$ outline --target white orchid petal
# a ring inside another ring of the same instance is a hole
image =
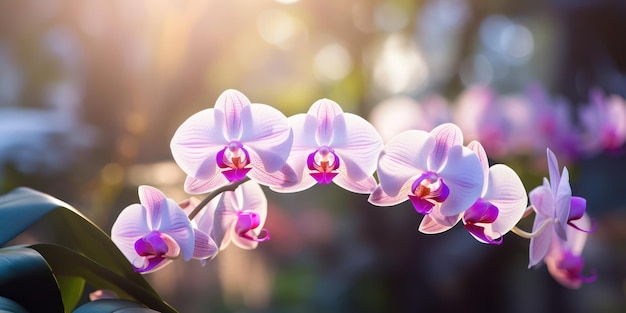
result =
[[[425,234],[436,234],[444,232],[452,228],[461,219],[461,215],[451,216],[443,216],[434,212],[438,210],[434,210],[429,214],[424,216],[422,220],[418,229],[421,232]]]
[[[554,231],[552,226],[548,226],[539,234],[535,237],[530,239],[529,258],[529,268],[538,264],[545,258],[549,251]],[[540,218],[536,218],[533,225],[533,233],[540,228],[546,219]]]
[[[552,151],[548,148],[547,151],[548,168],[549,170],[550,185],[553,191],[555,196],[559,186],[559,183],[561,179],[559,167],[557,158],[556,157]]]
[[[165,206],[165,202],[166,198],[164,194],[159,190],[151,186],[143,185],[138,187],[138,195],[141,203],[147,210],[149,224],[151,229],[158,229],[161,219],[162,209],[162,205]]]
[[[456,125],[451,123],[444,123],[434,128],[429,134],[434,138],[435,142],[433,149],[428,160],[428,165],[430,170],[437,171],[444,165],[450,148],[454,146],[459,146],[463,145],[463,135],[460,128]]]
[[[488,185],[489,171],[489,161],[483,146],[477,141],[475,140],[470,142],[467,146],[470,149],[475,152],[481,164],[483,170],[484,178],[485,179],[482,193],[485,193]]]
[[[223,92],[218,98],[215,104],[214,108],[223,112],[224,114],[224,124],[225,128],[223,130],[224,136],[228,138],[229,141],[239,140],[242,135],[242,131],[245,126],[241,116],[244,109],[245,108],[250,105],[250,100],[242,93],[234,89],[230,89]]]
[[[567,168],[564,168],[560,181],[558,185],[558,190],[555,190],[555,216],[558,222],[555,226],[555,230],[558,236],[563,240],[567,240],[566,229],[570,211],[571,201],[571,188],[569,182],[569,174]]]
[[[554,218],[554,204],[555,206],[554,197],[550,185],[547,179],[544,177],[542,186],[538,186],[529,192],[529,199],[532,206],[537,215],[540,215],[544,218]]]
[[[268,105],[253,103],[242,110],[241,118],[244,126],[241,138],[241,142],[255,152],[260,158],[263,164],[263,170],[272,173],[282,168],[290,153],[293,141],[293,135],[290,124],[286,117],[278,110]]]
[[[207,233],[197,230],[196,230],[194,234],[195,238],[194,245],[193,258],[198,259],[210,259],[214,257],[219,252],[219,248],[212,237],[210,237]]]
[[[426,160],[432,149],[434,144],[434,140],[427,132],[416,130],[410,130],[400,133],[392,138],[383,149],[380,155],[378,163],[377,172],[381,187],[387,195],[395,197],[408,180],[421,174],[427,170]]]
[[[346,172],[351,179],[359,181],[373,174],[376,169],[376,164],[381,150],[383,146],[383,141],[376,129],[367,121],[359,116],[348,113],[344,113],[342,118],[336,118],[334,125],[335,131],[332,147],[336,153],[340,156],[342,162],[342,166],[346,168]]]
[[[263,185],[271,187],[288,187],[296,185],[299,181],[298,176],[292,168],[286,163],[282,168],[277,171],[270,173],[265,172],[253,169],[247,175],[253,180]]]
[[[375,190],[377,186],[377,183],[373,176],[368,177],[362,180],[356,181],[350,178],[344,173],[339,172],[341,173],[333,179],[333,182],[344,189],[356,193],[364,194],[368,194]]]
[[[215,242],[220,248],[222,250],[226,248],[230,242],[235,223],[237,219],[237,215],[236,210],[233,205],[234,192],[226,191],[220,195],[217,203],[214,218],[214,223],[213,227]]]
[[[394,197],[390,196],[385,193],[380,185],[369,195],[368,201],[372,204],[379,206],[393,206],[401,203],[408,200],[408,196],[410,192],[410,188],[413,182],[407,182],[400,190],[397,195],[393,196]]]
[[[152,230],[148,224],[148,214],[146,208],[139,204],[132,204],[121,211],[112,227],[111,233],[111,237],[122,253],[131,261],[139,257],[135,249],[135,242],[144,235],[148,233]]]
[[[184,259],[188,260],[192,257],[194,244],[193,228],[187,216],[177,203],[171,199],[167,199],[161,207],[161,218],[160,225],[158,230],[172,237],[180,247]]]
[[[308,174],[304,174],[300,180],[300,181],[295,184],[291,186],[285,187],[272,186],[270,187],[273,191],[283,193],[293,193],[303,191],[312,187],[317,184],[317,182],[313,177]]]
[[[228,140],[223,136],[224,123],[223,112],[212,109],[206,109],[195,114],[190,117],[179,126],[172,139],[170,145],[173,157],[176,162],[187,175],[195,177],[199,179],[206,179],[213,176],[217,171],[216,154],[228,144]]]
[[[498,214],[497,218],[490,226],[493,233],[492,239],[496,239],[511,230],[521,219],[526,209],[528,201],[525,189],[521,180],[515,171],[503,164],[497,164],[489,168],[487,188],[482,198],[498,208]]]
[[[260,223],[258,228],[262,228],[265,222],[267,215],[267,199],[263,190],[259,184],[253,181],[248,181],[239,186],[235,192],[242,201],[237,209],[241,211],[246,210],[252,211],[259,215]]]
[[[320,146],[325,146],[330,144],[333,139],[334,123],[336,117],[342,116],[343,111],[337,103],[328,99],[319,99],[310,107],[307,113],[308,114],[315,117],[317,121],[316,140]]]
[[[319,146],[315,138],[315,134],[317,129],[317,121],[315,117],[311,115],[307,114],[297,114],[288,118],[288,120],[291,125],[293,132],[293,142],[292,151],[309,151],[310,154]]]
[[[571,252],[578,255],[582,254],[586,241],[588,234],[587,232],[581,231],[571,226],[567,228],[567,236],[568,240],[564,244],[564,248],[571,250]],[[582,218],[572,221],[577,227],[584,230],[588,230],[592,228],[592,223],[590,217],[585,213]]]
[[[480,195],[483,188],[484,179],[481,165],[475,153],[466,147],[460,146],[452,146],[448,152],[448,160],[442,170],[437,174],[449,188],[449,196],[441,205],[440,209],[442,215],[449,216],[453,216],[461,213],[473,205]]]
[[[209,201],[205,207],[200,210],[193,220],[196,224],[196,228],[204,233],[209,234],[212,232],[214,220],[215,211],[218,203],[218,198],[214,198]],[[191,210],[193,210],[198,203],[200,202],[198,201]],[[191,202],[195,204],[195,201]],[[185,210],[186,212],[190,210]]]
[[[231,240],[233,244],[242,249],[249,250],[257,249],[255,248],[258,246],[258,242],[253,240],[248,239],[238,235],[232,234]]]
[[[227,184],[228,184],[228,181],[223,174],[217,172],[214,176],[207,180],[198,179],[190,176],[187,177],[184,183],[184,189],[186,193],[193,194],[201,194],[209,192]]]

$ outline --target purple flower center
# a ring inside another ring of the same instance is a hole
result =
[[[245,168],[250,162],[250,157],[248,152],[239,141],[234,141],[229,143],[226,147],[217,153],[216,160],[218,167],[223,168],[222,174],[231,182],[237,181],[243,179],[250,170],[252,168]]]
[[[561,260],[557,261],[557,268],[565,272],[568,279],[573,280],[579,280],[585,283],[590,283],[594,281],[597,277],[595,272],[589,276],[582,276],[581,272],[584,266],[584,261],[581,256],[575,255],[568,251],[565,251],[562,256]]]
[[[134,246],[137,253],[144,258],[144,263],[140,266],[133,266],[137,272],[144,272],[149,271],[168,258],[176,258],[180,253],[180,248],[173,238],[168,235],[155,230],[142,237],[136,241]]]
[[[499,240],[495,240],[485,233],[485,227],[477,224],[490,224],[496,221],[499,213],[499,209],[491,203],[481,198],[479,198],[464,214],[464,227],[471,233],[483,241],[490,244],[502,244],[502,236]]]
[[[332,149],[326,146],[322,146],[314,152],[310,154],[307,159],[307,164],[308,168],[312,171],[310,174],[318,183],[323,184],[329,184],[338,173],[334,172],[340,165],[339,157],[336,155]]]
[[[436,173],[432,172],[426,172],[415,180],[412,186],[412,194],[408,195],[408,196],[417,212],[424,214],[430,214],[435,204],[444,202],[448,197],[450,192],[448,187]]]
[[[269,233],[266,229],[262,229],[264,236],[260,237],[255,234],[253,230],[260,226],[260,216],[256,213],[248,210],[245,211],[241,211],[237,213],[238,218],[235,227],[235,232],[241,237],[251,240],[259,242],[265,241],[269,239]]]

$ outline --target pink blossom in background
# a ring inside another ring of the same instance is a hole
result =
[[[605,151],[613,152],[621,148],[626,140],[626,102],[622,97],[615,95],[607,97],[599,90],[592,90],[590,93],[590,99],[591,103],[586,106],[581,108],[579,112],[585,135],[584,149],[590,154],[594,154]]]
[[[587,276],[583,275],[582,271],[584,267],[584,260],[581,255],[585,245],[588,233],[584,231],[580,231],[580,229],[590,229],[591,225],[590,219],[586,214],[579,219],[573,222],[575,225],[567,227],[567,241],[562,240],[555,236],[552,239],[549,251],[544,260],[547,266],[549,272],[559,283],[568,288],[577,289],[584,283],[590,283],[596,280],[596,276],[595,270],[591,275]]]
[[[528,128],[516,134],[526,131],[533,136],[534,148],[534,155],[542,155],[548,147],[567,162],[580,156],[581,150],[581,135],[573,120],[574,114],[571,104],[564,99],[560,98],[551,98],[545,89],[539,83],[528,86],[525,93],[528,105],[530,106],[532,119],[527,121]]]
[[[481,142],[488,154],[495,157],[500,157],[506,155],[507,151],[507,140],[510,132],[508,122],[505,118],[502,106],[498,103],[498,98],[495,91],[491,87],[483,85],[476,85],[468,88],[460,95],[453,107],[453,122],[459,126],[468,141],[475,140]]]
[[[153,187],[141,185],[138,189],[140,204],[133,204],[125,208],[119,215],[112,227],[111,234],[112,239],[121,251],[130,261],[137,272],[146,273],[156,271],[182,255],[183,259],[187,261],[192,257],[194,249],[194,233],[190,222],[185,213],[178,204],[171,199],[165,197],[164,193]]]
[[[475,153],[463,145],[463,134],[455,124],[447,123],[434,128],[430,133],[418,130],[405,131],[394,137],[386,144],[380,156],[377,171],[380,184],[369,198],[370,203],[382,206],[391,206],[410,200],[417,212],[431,217],[439,224],[452,227],[459,219],[459,214],[468,209],[479,197],[483,187],[484,176],[480,161]],[[429,221],[425,219],[421,223]]]
[[[503,117],[506,122],[508,130],[505,139],[502,144],[502,151],[503,155],[519,155],[528,154],[533,155],[539,145],[542,146],[541,151],[545,151],[545,147],[542,138],[538,138],[539,131],[537,125],[537,121],[538,117],[533,109],[533,105],[528,98],[521,95],[504,95],[497,98]]]
[[[284,187],[272,187],[272,190],[280,192],[295,192],[307,189],[317,184],[328,184],[332,182],[345,189],[357,193],[370,193],[376,186],[376,182],[373,176],[376,166],[376,162],[383,143],[382,139],[376,130],[369,122],[357,115],[349,113],[345,113],[337,103],[328,99],[320,99],[313,104],[306,114],[298,114],[289,118],[293,128],[294,138],[292,150],[287,162],[298,175],[298,183],[292,186]]]
[[[262,189],[259,184],[253,181],[249,181],[242,184],[234,191],[226,191],[220,195],[217,201],[215,211],[213,228],[215,241],[219,246],[221,250],[225,249],[231,242],[243,249],[255,249],[258,245],[258,243],[269,239],[269,233],[263,227],[265,223],[267,215],[267,199]]]
[[[270,186],[287,186],[295,183],[296,175],[285,163],[290,152],[293,136],[288,120],[281,112],[270,106],[263,104],[251,103],[245,95],[235,90],[226,90],[219,96],[214,108],[201,111],[191,116],[178,128],[171,141],[171,151],[176,162],[188,176],[184,186],[186,192],[193,194],[205,193],[231,182],[240,180],[247,176],[259,183]]]
[[[385,100],[377,104],[370,113],[369,120],[380,134],[385,142],[389,141],[393,136],[398,134],[403,131],[412,129],[428,131],[439,125],[450,121],[449,105],[446,99],[438,95],[432,95],[419,101],[407,96],[396,96]]]

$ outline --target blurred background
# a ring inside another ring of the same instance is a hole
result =
[[[318,98],[334,99],[344,110],[368,118],[386,139],[405,128],[429,129],[448,120],[462,126],[467,140],[478,139],[484,144],[491,161],[508,164],[518,172],[529,192],[547,175],[545,151],[549,146],[570,170],[573,193],[587,198],[589,215],[598,222],[598,230],[587,238],[585,275],[597,271],[598,280],[577,290],[566,289],[553,280],[544,266],[528,270],[528,240],[507,233],[502,247],[479,244],[460,226],[434,237],[417,232],[421,217],[406,203],[393,207],[374,207],[367,202],[367,195],[355,195],[330,184],[294,194],[277,194],[265,189],[270,202],[267,225],[273,237],[251,252],[229,247],[203,268],[198,261],[174,263],[146,277],[168,302],[182,312],[622,312],[626,310],[626,158],[624,143],[626,136],[626,3],[619,0],[478,1],[474,0],[313,0],[151,1],[42,0],[0,2],[0,194],[24,185],[55,196],[75,206],[108,233],[120,210],[137,201],[137,185],[154,185],[179,202],[190,196],[182,190],[184,174],[172,160],[169,143],[176,128],[193,113],[212,106],[222,90],[234,87],[253,101],[272,105],[288,116],[304,112]],[[524,220],[519,226],[529,231],[533,222]]]

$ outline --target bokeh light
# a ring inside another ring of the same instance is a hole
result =
[[[0,193],[24,185],[49,193],[71,203],[108,232],[121,209],[137,201],[137,185],[154,185],[179,202],[192,196],[182,189],[186,176],[172,159],[169,143],[177,127],[192,114],[213,106],[221,91],[231,88],[244,92],[253,102],[269,104],[289,116],[303,112],[320,97],[337,101],[345,111],[367,118],[386,140],[406,129],[429,130],[442,123],[453,121],[463,129],[466,140],[480,139],[495,163],[506,163],[519,172],[528,191],[546,177],[545,150],[549,146],[570,169],[573,192],[588,198],[588,210],[598,223],[598,231],[590,236],[586,253],[587,267],[597,269],[598,281],[577,291],[566,290],[553,281],[545,269],[527,270],[528,242],[508,235],[500,248],[477,244],[466,232],[453,230],[439,236],[422,236],[417,230],[421,217],[408,205],[386,208],[370,206],[366,197],[323,185],[295,194],[277,194],[265,188],[270,204],[267,226],[273,237],[251,252],[231,247],[206,264],[177,262],[147,277],[161,295],[181,312],[303,312],[620,312],[626,310],[625,240],[626,200],[622,197],[626,167],[623,139],[626,135],[626,45],[621,30],[626,29],[626,7],[618,1],[322,0],[236,0],[230,1],[114,0],[0,1]]]

